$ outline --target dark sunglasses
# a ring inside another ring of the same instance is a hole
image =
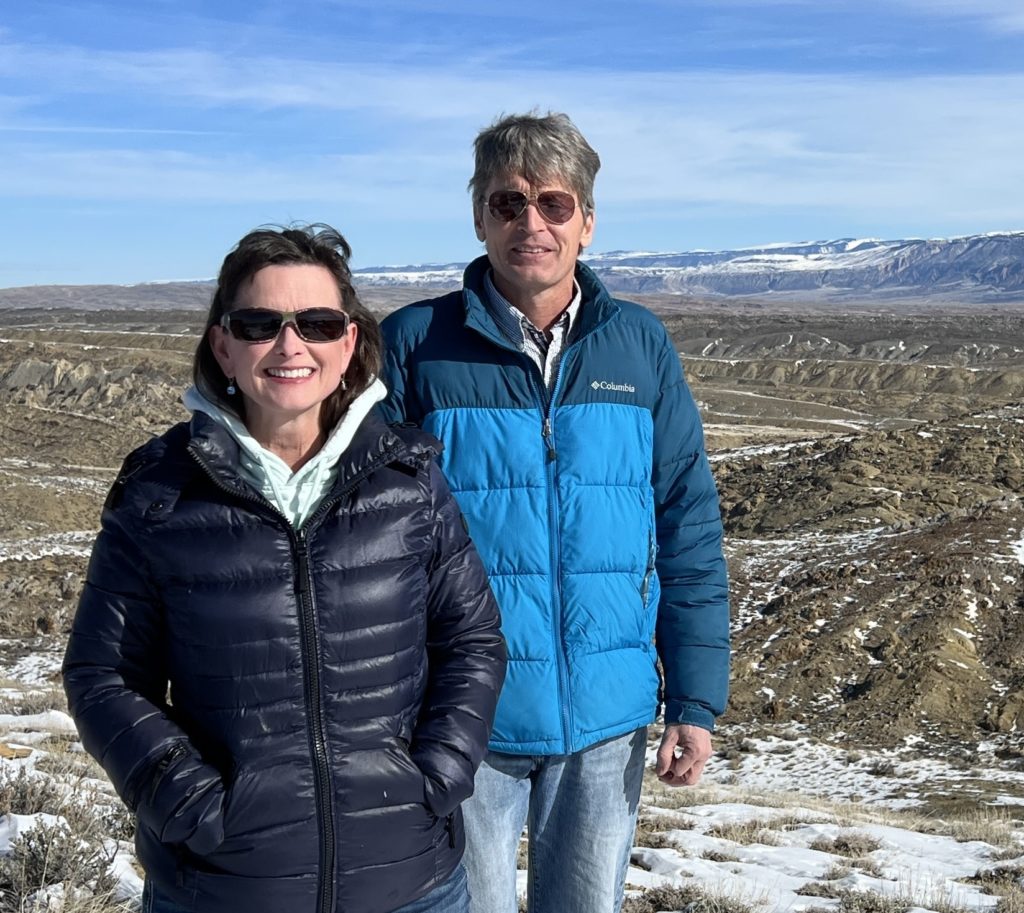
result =
[[[236,339],[250,343],[266,342],[276,338],[285,324],[291,324],[303,341],[314,343],[337,341],[345,335],[350,322],[349,315],[340,310],[328,308],[312,308],[289,312],[258,308],[245,308],[224,313],[219,324]]]
[[[576,204],[572,195],[562,191],[551,190],[528,194],[512,190],[494,191],[487,199],[487,206],[490,213],[496,220],[503,222],[511,222],[520,217],[530,203],[534,202],[542,218],[547,222],[553,224],[563,224],[569,221],[575,212]]]

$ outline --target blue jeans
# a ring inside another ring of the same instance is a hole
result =
[[[517,913],[516,858],[524,823],[529,829],[528,911],[536,913],[619,913],[638,809],[645,760],[646,727],[598,744],[575,754],[559,756],[520,756],[489,752],[476,776],[474,794],[463,806],[467,843],[464,863],[468,872],[472,913]]]
[[[448,880],[419,899],[397,909],[392,913],[470,913],[468,888],[465,869],[460,865]],[[142,913],[189,913],[188,909],[178,905],[155,890],[151,882],[147,879],[144,886],[142,901]]]
[[[465,868],[460,864],[448,880],[421,898],[397,909],[394,913],[470,913],[470,898]]]

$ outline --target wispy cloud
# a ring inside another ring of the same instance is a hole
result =
[[[600,203],[619,205],[638,202],[722,203],[760,207],[806,207],[931,212],[977,208],[1009,214],[1024,212],[1024,127],[1004,113],[1024,108],[1024,77],[835,78],[693,73],[504,73],[500,75],[408,72],[389,79],[382,74],[357,74],[346,67],[252,60],[241,102],[263,109],[270,94],[276,104],[312,109],[349,109],[337,123],[335,146],[313,152],[280,150],[272,163],[253,153],[115,149],[51,150],[29,146],[7,148],[0,194],[151,200],[288,201],[398,201],[411,190],[442,209],[463,204],[463,197],[451,201],[452,188],[462,188],[469,168],[469,141],[476,129],[500,111],[552,106],[569,110],[601,153],[605,166],[599,180]],[[345,133],[367,109],[387,126],[369,153],[347,154]],[[190,90],[205,102],[234,90],[212,73]],[[326,88],[343,80],[357,81],[353,100],[339,101]],[[291,87],[280,84],[275,66],[291,72]],[[175,70],[186,66],[187,55],[166,66]],[[169,92],[158,79],[146,91]],[[549,89],[558,76],[557,97]]]
[[[1024,12],[1015,3],[981,0],[971,7],[945,0],[835,0],[640,0],[638,16],[624,23],[621,4],[596,0],[566,51],[565,9],[546,0],[526,0],[516,9],[458,1],[362,0],[317,4],[317,22],[296,19],[271,2],[251,0],[240,25],[241,0],[218,5],[219,19],[177,19],[172,6],[101,2],[65,10],[72,23],[40,41],[26,38],[46,33],[38,14],[31,29],[0,28],[0,207],[42,227],[63,221],[81,238],[95,219],[128,246],[142,246],[141,234],[124,228],[138,221],[154,232],[169,219],[178,225],[150,255],[163,274],[200,275],[206,267],[164,261],[173,244],[222,251],[225,232],[294,217],[339,218],[362,254],[396,262],[471,254],[466,188],[474,133],[501,112],[552,108],[570,113],[600,153],[598,247],[705,245],[712,222],[728,244],[859,230],[921,234],[1019,225],[1024,208],[1024,127],[1009,113],[1024,109],[1024,55],[1011,54]],[[954,41],[961,30],[995,52],[989,74]],[[84,31],[75,17],[107,15]],[[616,54],[594,53],[613,41]],[[104,36],[86,45],[82,33]],[[869,18],[885,14],[884,29]]]
[[[939,15],[977,21],[996,31],[1015,33],[1024,32],[1024,7],[1019,0],[971,0],[967,3],[962,0],[896,0],[897,3],[926,15]]]

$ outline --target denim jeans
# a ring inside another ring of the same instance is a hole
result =
[[[474,794],[463,806],[467,843],[465,863],[469,879],[471,913],[516,913],[517,850],[524,823],[529,831],[528,910],[532,913],[619,913],[623,898],[624,886],[636,821],[645,760],[646,727],[598,744],[575,754],[559,756],[519,756],[489,752],[476,776]]]
[[[419,899],[397,909],[392,913],[470,913],[468,888],[465,869],[460,864],[449,879]],[[151,882],[147,879],[144,886],[142,901],[142,913],[189,913],[188,909],[178,905],[156,891]]]
[[[466,871],[460,864],[448,880],[421,898],[397,909],[394,913],[470,913],[470,899]]]

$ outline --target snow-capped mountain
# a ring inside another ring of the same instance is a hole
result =
[[[945,296],[967,301],[999,300],[1024,297],[1024,230],[942,239],[911,239],[897,240],[855,239],[775,244],[732,250],[659,253],[616,251],[583,257],[612,291],[735,296],[773,294],[857,297]],[[418,285],[458,287],[465,263],[420,266],[376,267],[356,271],[357,282],[364,286]]]

